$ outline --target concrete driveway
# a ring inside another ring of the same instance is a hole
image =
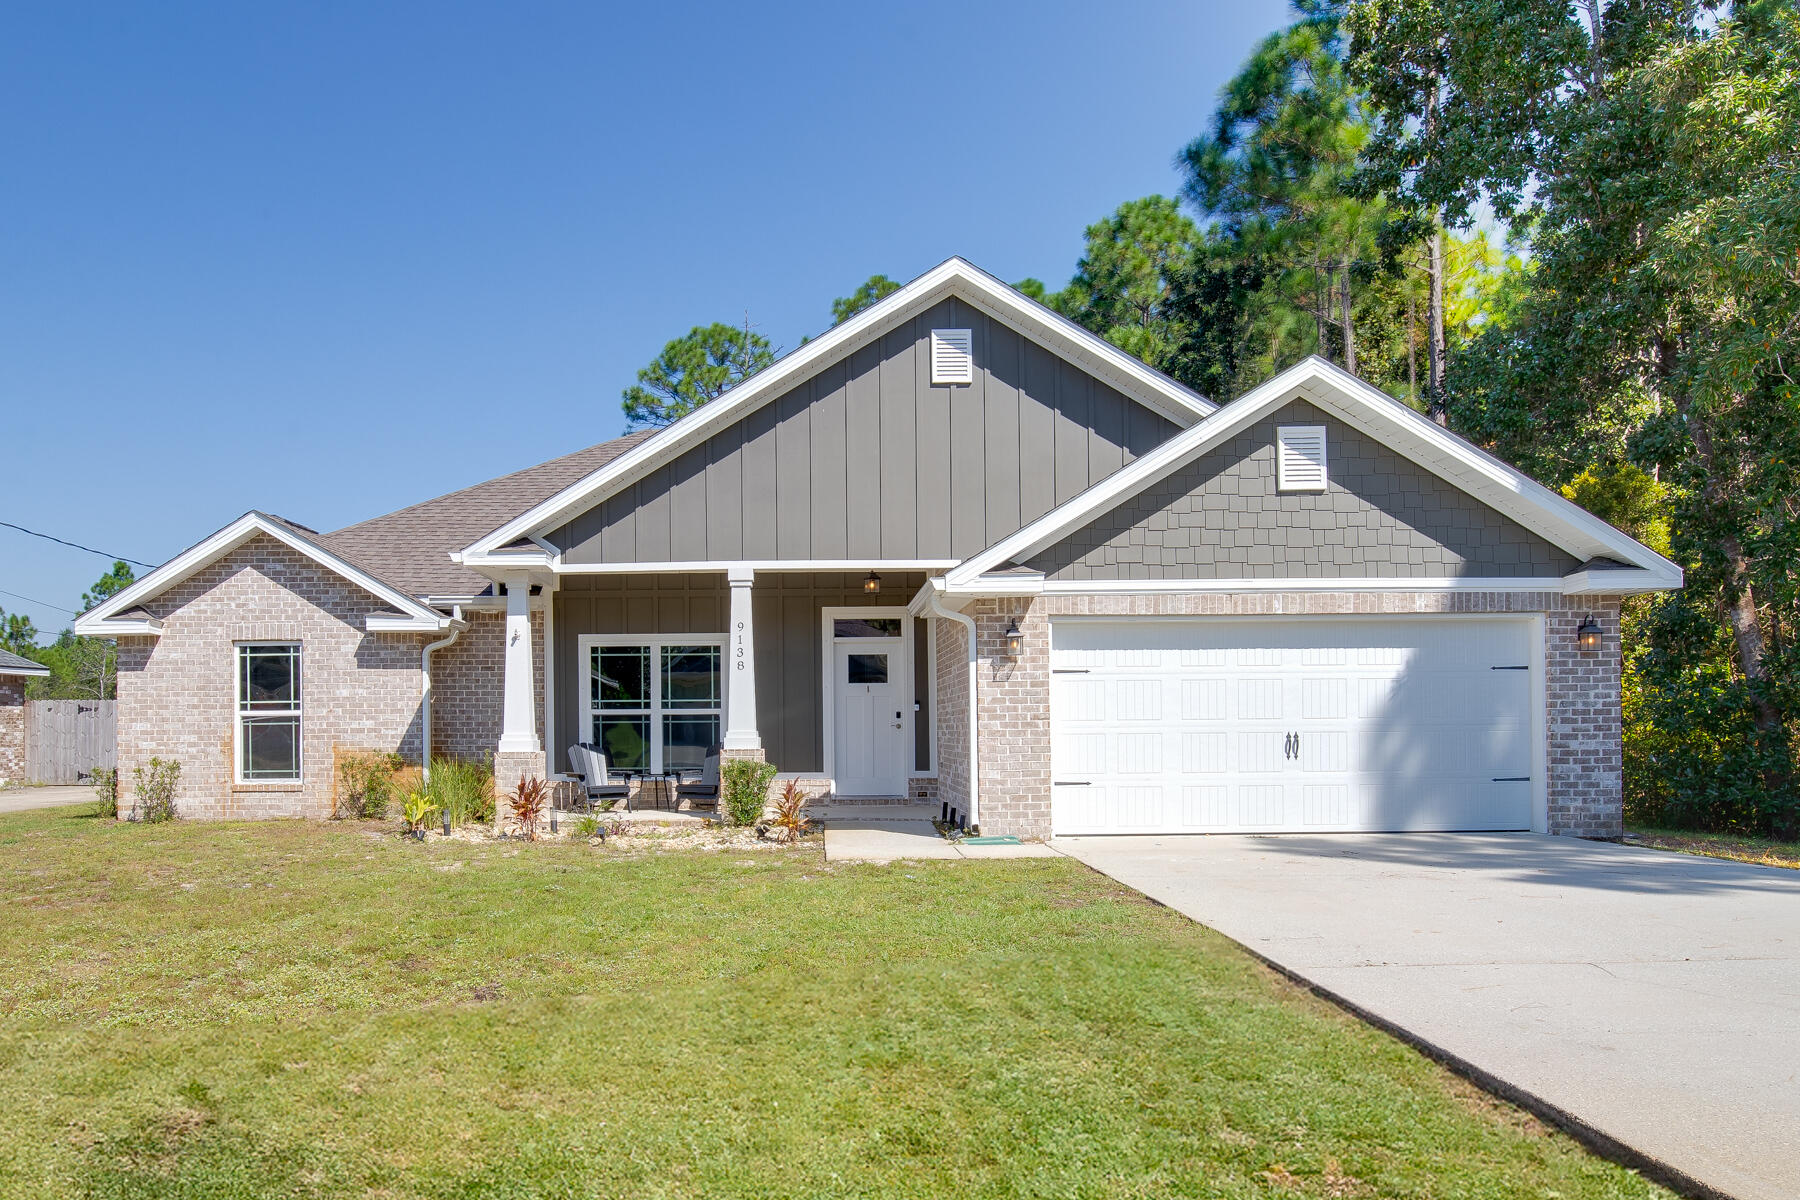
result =
[[[1800,872],[1536,834],[1058,838],[1056,848],[1231,937],[1279,966],[1702,1185],[1745,1200],[1800,1197]]]
[[[92,785],[49,785],[0,789],[0,813],[11,812],[81,803],[93,803],[97,798]]]

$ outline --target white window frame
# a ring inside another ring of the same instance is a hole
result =
[[[891,640],[872,638],[838,638],[835,634],[834,620],[864,617],[901,618],[901,647],[903,694],[908,697],[902,708],[907,780],[934,776],[936,767],[934,744],[931,773],[917,770],[915,723],[917,718],[917,682],[914,678],[914,621],[907,606],[838,606],[821,608],[821,705],[822,761],[826,778],[835,781],[835,647],[839,643]]]
[[[720,697],[717,711],[721,739],[728,727],[727,634],[713,634],[643,635],[621,634],[581,634],[577,638],[581,669],[582,690],[579,705],[580,724],[575,742],[587,743],[593,737],[594,717],[601,712],[626,712],[631,710],[600,710],[593,707],[593,649],[598,648],[648,648],[651,652],[651,696],[646,708],[649,719],[650,764],[645,769],[652,773],[664,772],[662,727],[664,715],[715,715],[712,708],[665,708],[662,686],[662,652],[669,646],[716,646],[720,655]]]
[[[1323,425],[1289,425],[1277,427],[1276,435],[1277,490],[1283,492],[1320,492],[1328,490],[1329,480],[1327,427]],[[1287,471],[1289,453],[1288,442],[1290,437],[1317,438],[1319,479],[1315,482],[1290,480]]]
[[[232,651],[233,703],[233,779],[237,786],[297,787],[303,785],[305,765],[304,739],[305,729],[304,709],[306,690],[303,677],[304,661],[303,643],[299,640],[277,639],[250,639],[234,642]],[[244,745],[246,717],[292,716],[296,723],[296,768],[293,778],[247,778],[245,772]],[[244,692],[244,653],[251,647],[287,647],[292,649],[295,667],[295,689],[298,699],[291,709],[269,710],[249,710]]]

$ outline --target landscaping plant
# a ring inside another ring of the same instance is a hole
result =
[[[740,758],[727,760],[721,764],[722,815],[728,823],[741,826],[752,825],[761,819],[766,804],[768,789],[778,769],[773,763]]]
[[[118,814],[117,798],[118,773],[116,768],[105,768],[95,767],[91,772],[98,801],[98,816],[105,818],[116,818]]]
[[[804,812],[807,799],[797,780],[789,780],[785,786],[780,798],[775,804],[773,814],[768,823],[770,827],[781,832],[781,841],[791,844],[804,835],[810,823]]]
[[[547,783],[543,778],[522,776],[509,799],[512,820],[519,834],[529,840],[536,841],[539,822],[545,808],[549,792]]]
[[[134,790],[133,819],[158,824],[175,818],[175,795],[181,770],[180,761],[152,756],[147,763],[134,769]]]
[[[423,790],[414,790],[406,798],[403,808],[403,816],[409,832],[419,841],[425,840],[426,829],[432,817],[440,811],[439,807]]]
[[[452,824],[483,823],[492,821],[494,813],[494,796],[491,764],[484,760],[461,760],[439,757],[433,759],[427,793],[440,810],[448,815]]]
[[[338,786],[334,797],[333,818],[381,819],[385,817],[394,794],[396,775],[406,764],[398,754],[376,751],[347,753],[338,759]]]

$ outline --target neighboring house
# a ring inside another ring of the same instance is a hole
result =
[[[25,778],[26,684],[29,678],[50,676],[50,670],[41,664],[4,650],[0,650],[0,784],[23,782]]]
[[[1620,832],[1619,597],[1680,586],[1681,571],[1657,554],[1353,376],[1312,358],[1221,409],[961,260],[952,259],[665,430],[629,436],[326,535],[252,511],[79,619],[77,632],[118,638],[120,775],[155,753],[182,760],[180,810],[189,816],[319,816],[329,811],[334,755],[356,749],[494,757],[499,781],[566,772],[572,742],[602,745],[618,767],[696,767],[708,750],[766,759],[837,794],[948,802],[996,834],[1526,828],[1603,837]]]

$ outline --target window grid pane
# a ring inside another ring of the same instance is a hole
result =
[[[275,643],[271,644],[244,644],[237,646],[238,754],[239,778],[246,782],[298,782],[301,777],[301,645]]]

